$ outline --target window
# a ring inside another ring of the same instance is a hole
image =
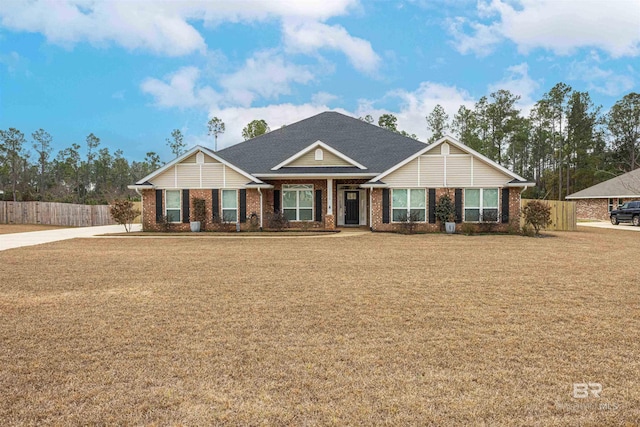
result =
[[[465,189],[464,203],[465,209],[465,222],[498,222],[498,188],[491,188],[489,189]]]
[[[166,208],[165,214],[167,217],[169,222],[180,222],[181,218],[181,194],[180,190],[166,190],[165,194],[166,202],[165,200]]]
[[[403,222],[410,218],[417,222],[425,222],[426,218],[426,189],[392,189],[392,222]]]
[[[610,211],[614,210],[614,200],[613,198],[609,198],[608,201],[608,212],[612,212]]]
[[[225,222],[237,222],[237,206],[238,202],[236,190],[222,190],[222,220]]]
[[[323,150],[319,148],[318,147],[315,151],[315,160],[318,161],[322,161],[323,159]]]
[[[282,185],[282,207],[284,216],[290,221],[311,221],[313,218],[313,185]]]

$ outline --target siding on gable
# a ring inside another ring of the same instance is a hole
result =
[[[225,179],[226,183],[225,188],[239,188],[244,187],[245,184],[251,180],[232,169],[224,165],[225,173]]]
[[[182,188],[200,188],[200,165],[193,163],[182,163],[176,165],[177,171],[177,187]]]
[[[466,153],[457,147],[450,144],[449,143],[450,147],[450,155],[457,154],[468,154]]]
[[[190,163],[192,164],[196,163],[196,158],[197,152],[187,158],[181,161],[180,164]]]
[[[448,186],[470,186],[472,182],[471,177],[471,169],[472,155],[463,155],[461,156],[448,156],[446,159],[447,172],[446,181]]]
[[[315,161],[315,149],[313,149],[299,158],[289,163],[284,167],[299,167],[304,166],[308,167],[319,166],[353,166],[348,162],[344,160],[327,150],[321,148],[323,152],[323,161]]]
[[[220,163],[206,163],[202,165],[202,188],[222,188],[224,185],[224,173],[223,169],[225,166]]]
[[[473,183],[475,187],[501,186],[514,179],[509,176],[478,159],[474,159],[473,162],[474,179]]]
[[[420,158],[420,185],[426,187],[440,187],[444,186],[444,157],[440,156],[421,155]]]
[[[510,176],[469,154],[452,154],[447,156],[437,155],[431,155],[425,154],[403,166],[381,180],[393,188],[405,188],[410,187],[433,188],[448,187],[452,188],[467,187],[500,187],[512,180]]]
[[[212,163],[206,163],[206,155],[204,164],[188,163],[181,163],[172,167],[151,181],[152,184],[161,189],[172,188],[199,189],[197,188],[243,188],[250,179],[230,168],[218,162]]]
[[[391,187],[416,187],[419,185],[418,180],[418,159],[415,159],[383,178],[383,181]]]
[[[172,167],[167,170],[161,174],[151,180],[151,183],[159,188],[176,188],[175,167]]]

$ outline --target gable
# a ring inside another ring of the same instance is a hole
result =
[[[331,147],[323,142],[319,140],[291,156],[272,168],[270,170],[278,170],[282,168],[293,167],[356,167],[359,169],[367,169],[367,168],[339,151]]]
[[[384,178],[384,182],[390,187],[483,187],[487,186],[500,187],[510,182],[513,178],[470,154],[451,154],[446,156],[438,154],[423,154],[415,159],[389,174]]]
[[[450,137],[444,137],[373,178],[369,183],[384,182],[389,186],[418,186],[451,187],[468,186],[472,187],[489,186],[529,186],[533,184],[502,166],[470,148]]]
[[[244,188],[249,181],[259,184],[264,183],[232,165],[223,159],[219,158],[212,152],[203,147],[196,146],[186,153],[139,181],[137,185],[146,185],[150,184],[159,189],[168,188]]]
[[[285,167],[338,167],[342,166],[351,167],[354,166],[344,159],[328,151],[321,148],[316,148],[303,155],[287,164]],[[316,160],[316,151],[320,149],[321,156],[321,160]]]

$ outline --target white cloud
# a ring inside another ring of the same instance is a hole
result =
[[[7,71],[9,75],[15,75],[19,69],[26,69],[25,61],[16,51],[12,51],[6,54],[0,53],[0,63],[6,66]]]
[[[161,79],[148,77],[140,85],[142,92],[152,96],[155,104],[160,107],[194,108],[203,107],[249,107],[258,99],[273,100],[282,95],[291,94],[291,83],[307,84],[315,77],[306,67],[293,64],[288,62],[279,54],[273,51],[262,51],[247,60],[242,68],[233,73],[225,75],[219,78],[219,91],[208,85],[200,83],[201,69],[192,66],[183,67]]]
[[[339,99],[339,97],[335,95],[325,92],[320,91],[312,95],[312,104],[315,105],[327,105],[338,99]]]
[[[632,76],[627,74],[617,73],[610,69],[601,68],[600,59],[596,54],[592,53],[589,57],[582,61],[573,61],[569,67],[569,80],[585,82],[587,85],[587,90],[601,93],[610,96],[618,96],[633,89],[635,85],[635,80]],[[636,74],[631,70],[626,70],[631,74]]]
[[[250,22],[272,20],[307,22],[300,26],[283,25],[289,45],[298,47],[299,51],[307,53],[325,47],[344,51],[357,69],[369,72],[376,68],[379,59],[367,41],[351,36],[341,26],[328,26],[320,22],[335,16],[343,15],[358,5],[358,0],[282,0],[274,1],[252,0],[212,2],[202,1],[137,1],[115,0],[104,1],[88,0],[34,0],[27,3],[9,0],[0,2],[0,25],[11,30],[42,33],[50,43],[71,47],[80,42],[87,42],[100,46],[112,43],[131,50],[144,50],[163,55],[176,56],[197,52],[205,53],[207,49],[206,42],[201,34],[190,22],[199,21],[211,26],[226,22]],[[328,39],[323,41],[317,37]]]
[[[173,107],[181,108],[200,107],[207,107],[213,104],[217,105],[221,98],[210,86],[198,87],[197,84],[200,74],[199,68],[194,67],[183,67],[174,73],[166,76],[165,81],[153,78],[148,78],[141,83],[141,91],[154,97],[155,105],[166,108]]]
[[[2,3],[0,7],[0,23],[5,27],[13,30],[42,33],[49,42],[70,47],[81,41],[102,45],[112,42],[129,49],[145,49],[156,53],[174,56],[181,55],[206,48],[203,38],[186,20],[185,13],[179,13],[173,3],[110,1],[99,2],[87,0],[64,1],[46,0],[37,0],[27,3],[10,1]]]
[[[540,86],[540,84],[528,75],[528,63],[522,63],[507,68],[506,76],[500,81],[489,85],[488,89],[490,93],[501,89],[508,90],[512,93],[521,97],[517,105],[523,110],[525,114],[530,110],[535,103],[533,96]]]
[[[307,67],[296,65],[286,61],[283,56],[274,51],[263,51],[257,53],[246,61],[243,68],[234,73],[220,78],[220,84],[225,90],[225,101],[233,105],[250,106],[258,96],[264,99],[275,99],[279,96],[291,93],[290,83],[306,84],[315,78]]]
[[[442,106],[451,120],[462,104],[473,109],[474,100],[467,91],[454,87],[431,82],[422,82],[415,91],[397,90],[388,92],[384,98],[396,98],[400,100],[399,111],[395,112],[381,109],[371,111],[366,107],[371,105],[366,102],[360,104],[357,116],[363,116],[369,113],[377,119],[381,114],[388,113],[394,114],[398,119],[398,129],[406,131],[411,134],[416,134],[422,142],[427,141],[430,136],[426,123],[426,117],[438,104]]]
[[[558,0],[521,0],[516,2],[503,0],[491,0],[490,2],[481,1],[478,6],[479,15],[483,18],[497,17],[497,20],[487,24],[458,18],[449,23],[449,31],[453,35],[456,47],[462,54],[471,52],[481,55],[485,55],[493,50],[497,44],[505,40],[509,40],[516,44],[520,53],[527,53],[536,48],[543,48],[560,55],[567,55],[580,48],[590,47],[600,49],[615,57],[640,55],[640,3],[636,0],[617,0],[604,3],[600,0],[582,0],[578,1]]]
[[[284,21],[283,26],[285,45],[289,52],[299,52],[309,54],[325,48],[329,48],[343,52],[355,68],[360,71],[371,74],[378,69],[381,59],[375,52],[368,41],[352,36],[342,27],[338,25],[331,26],[318,22],[300,22]]]

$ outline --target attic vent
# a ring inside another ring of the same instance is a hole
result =
[[[196,156],[196,163],[199,164],[200,164],[204,163],[204,153],[200,152],[198,152]]]
[[[450,147],[448,143],[443,143],[441,146],[441,154],[446,156],[450,154]]]
[[[323,159],[323,150],[319,148],[318,147],[315,151],[315,160],[318,161],[322,161]]]

